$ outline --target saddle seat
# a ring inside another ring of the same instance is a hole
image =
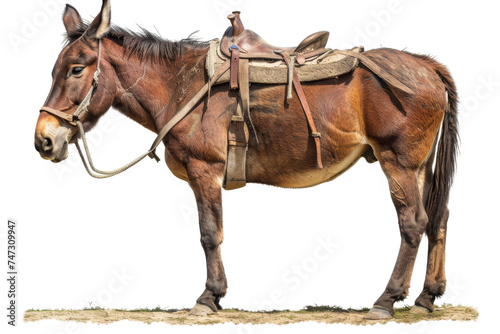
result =
[[[329,35],[329,31],[319,31],[308,36],[295,47],[282,47],[274,46],[266,42],[256,33],[250,30],[244,28],[240,18],[240,12],[235,11],[227,17],[231,22],[232,26],[227,29],[224,34],[221,41],[221,52],[227,56],[231,55],[230,47],[234,45],[238,47],[240,51],[240,58],[283,59],[280,55],[275,53],[275,51],[284,51],[290,55],[301,53],[307,53],[325,48],[328,41]]]

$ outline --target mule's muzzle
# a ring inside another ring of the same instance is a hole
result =
[[[68,143],[66,139],[59,136],[55,136],[45,135],[38,133],[35,136],[35,148],[39,153],[43,159],[50,160],[53,162],[59,162],[67,158],[68,154]]]

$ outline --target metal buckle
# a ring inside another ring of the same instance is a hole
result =
[[[74,115],[75,114],[71,114],[72,118],[72,119],[70,122],[68,119],[68,121],[71,125],[76,126],[78,121],[79,121],[79,117]]]

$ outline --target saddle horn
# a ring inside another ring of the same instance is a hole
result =
[[[230,21],[233,28],[233,37],[235,37],[242,33],[245,29],[241,20],[240,15],[240,11],[233,11],[232,14],[228,15],[228,17],[227,17]]]

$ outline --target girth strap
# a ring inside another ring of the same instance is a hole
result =
[[[292,81],[296,92],[306,117],[309,126],[311,131],[310,135],[314,138],[316,149],[316,153],[317,167],[321,169],[323,168],[321,156],[321,152],[320,141],[321,135],[316,129],[306,97],[304,93],[301,85],[296,71],[290,59],[289,55],[285,51],[278,52],[282,57],[287,66],[293,70]]]

